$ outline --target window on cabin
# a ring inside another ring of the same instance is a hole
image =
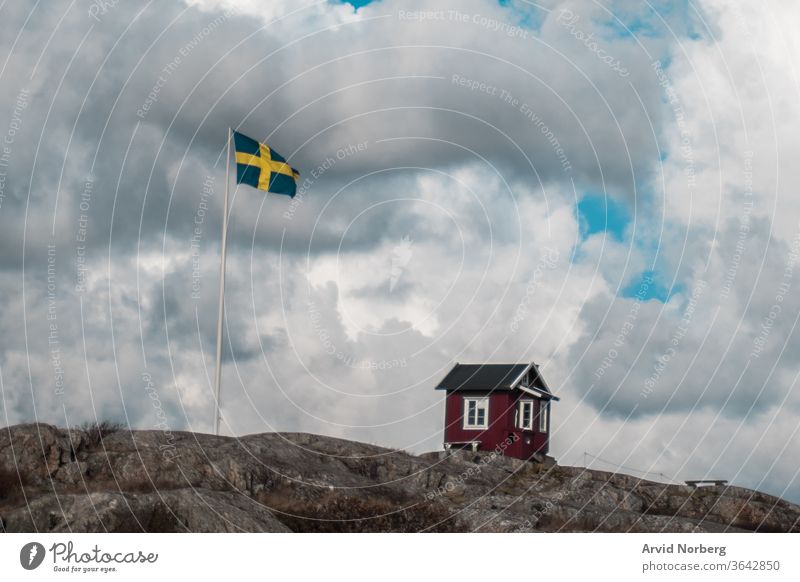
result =
[[[549,421],[549,402],[545,401],[540,402],[539,425],[539,432],[547,432]]]
[[[472,429],[477,428],[488,428],[488,418],[489,398],[464,398],[465,407],[464,420],[464,428]]]
[[[525,430],[533,430],[533,400],[523,400],[519,402],[518,421],[518,427]]]

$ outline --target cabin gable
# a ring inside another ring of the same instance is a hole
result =
[[[478,451],[492,451],[522,459],[528,459],[547,454],[549,446],[551,403],[558,400],[552,393],[536,364],[457,364],[435,388],[446,391],[445,410],[444,445],[447,450],[454,448],[468,448]]]

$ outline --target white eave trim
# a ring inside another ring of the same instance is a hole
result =
[[[552,391],[549,386],[545,379],[541,374],[539,370],[539,366],[537,364],[536,367],[537,375],[547,390],[552,394]],[[558,400],[558,398],[555,399]]]
[[[551,399],[557,401],[561,399],[549,393],[532,388],[526,387],[520,385],[516,387],[526,393],[538,398],[542,398]]]
[[[518,385],[521,380],[529,371],[534,364],[533,363],[529,363],[523,371],[510,385],[511,388],[519,387]]]

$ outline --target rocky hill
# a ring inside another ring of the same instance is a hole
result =
[[[233,438],[203,434],[116,430],[112,427],[67,430],[40,423],[0,429],[0,530],[11,532],[113,532],[124,531],[191,532],[443,531],[521,532],[525,531],[690,532],[757,531],[781,532],[800,531],[800,507],[769,495],[736,487],[693,488],[647,481],[625,475],[571,467],[527,463],[489,453],[426,454],[418,456],[365,444],[309,434],[272,433]]]

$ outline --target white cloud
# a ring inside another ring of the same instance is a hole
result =
[[[81,9],[68,12],[30,79],[45,43],[63,14],[48,10],[23,33],[1,77],[0,102],[10,112],[25,78],[32,95],[14,146],[0,214],[4,298],[0,319],[6,332],[0,344],[4,413],[12,423],[36,417],[58,423],[99,414],[153,427],[154,415],[141,373],[151,373],[172,426],[209,430],[223,167],[218,162],[228,124],[270,141],[312,180],[290,220],[288,199],[237,190],[231,224],[227,310],[231,353],[226,353],[224,409],[232,431],[307,430],[421,450],[439,447],[443,405],[433,387],[454,361],[536,359],[563,400],[553,414],[555,453],[566,462],[580,462],[583,451],[682,478],[712,474],[798,497],[797,477],[783,445],[794,439],[798,407],[793,375],[799,357],[794,328],[796,272],[788,295],[776,300],[792,257],[799,211],[794,194],[797,142],[796,6],[704,2],[700,19],[675,12],[644,20],[660,33],[626,37],[604,22],[613,17],[594,5],[548,2],[543,10],[479,0],[432,6],[469,16],[417,22],[399,13],[431,9],[431,3],[383,1],[360,10],[334,3],[237,3],[238,11],[187,53],[185,47],[228,3],[165,4],[131,22],[131,8],[120,4],[95,23]],[[587,189],[637,207],[635,241],[580,235],[573,205]],[[53,398],[53,364],[48,342],[45,251],[52,238],[58,249],[58,318],[68,396]],[[657,247],[659,277],[679,283],[669,301],[637,303],[618,292],[650,267]],[[94,184],[88,216],[89,286],[80,298],[73,285],[81,195],[90,171]],[[701,279],[709,285],[647,399],[639,394],[680,329],[691,292]],[[557,18],[564,5],[580,16],[580,27],[630,71],[621,77]],[[689,189],[678,121],[659,84],[663,79],[680,100],[695,188]],[[215,182],[202,223],[197,266],[190,243],[207,178]],[[25,16],[8,13],[0,24],[6,50]],[[138,115],[167,64],[181,57],[144,116]],[[758,357],[750,357],[772,307],[779,300],[783,310],[770,324]],[[610,12],[629,24],[639,4],[619,1]],[[600,379],[594,374],[613,347],[618,355]],[[621,346],[613,345],[634,308],[636,317]],[[523,26],[515,37],[489,23]],[[365,148],[339,158],[336,152],[360,142]],[[650,63],[663,61],[666,77],[660,80]],[[202,295],[191,297],[196,266]],[[542,28],[525,29],[527,16]]]

